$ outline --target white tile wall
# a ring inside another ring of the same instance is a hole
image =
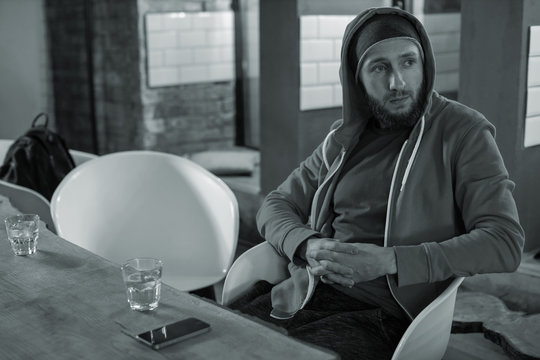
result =
[[[300,17],[300,82],[301,86],[300,93],[300,110],[308,110],[332,107],[338,107],[342,105],[342,91],[339,76],[341,46],[342,38],[346,26],[355,16],[341,16],[305,15]]]
[[[527,92],[527,97],[526,114],[524,136],[524,146],[527,147],[538,145],[540,145],[540,26],[531,26],[529,34],[529,52],[528,63]]]
[[[186,13],[182,12],[150,13],[145,15],[148,62],[148,82],[150,87],[169,86],[192,83],[220,81],[229,81],[234,79],[234,15],[232,11],[222,11],[218,12],[200,12]]]

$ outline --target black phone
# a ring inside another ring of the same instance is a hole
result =
[[[196,318],[191,317],[186,319],[182,320],[151,330],[138,334],[134,337],[138,340],[156,350],[195,336],[209,331],[211,326],[207,323]]]

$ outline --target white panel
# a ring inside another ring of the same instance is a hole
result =
[[[540,26],[531,26],[530,29],[529,56],[537,55],[540,55]]]
[[[233,51],[231,47],[207,47],[203,48],[194,48],[194,63],[210,63],[231,62],[234,60],[234,56]]]
[[[540,87],[531,87],[533,88],[528,88],[527,95],[527,105],[526,116],[528,117],[533,116],[540,115]]]
[[[316,86],[314,87],[302,87],[300,94],[300,109],[303,110],[331,107],[333,104],[333,86]]]
[[[318,36],[318,16],[301,16],[300,19],[300,39],[308,39],[317,38]]]
[[[219,30],[215,31],[208,31],[207,34],[207,44],[212,46],[231,45],[234,43],[234,36],[233,31],[229,30]]]
[[[214,18],[210,13],[206,12],[199,12],[201,13],[196,13],[190,14],[190,15],[192,19],[192,28],[195,29],[213,29],[214,27]]]
[[[164,16],[161,14],[147,14],[146,17],[146,27],[147,31],[158,31],[163,30],[163,27],[162,23]]]
[[[162,66],[164,63],[164,54],[162,50],[154,50],[148,52],[148,66],[151,68]]]
[[[187,13],[179,12],[172,12],[156,14],[147,14],[146,19],[146,31],[148,50],[148,81],[150,86],[163,86],[212,81],[222,81],[234,79],[234,15],[232,11],[222,12]],[[150,33],[149,28],[157,30]]]
[[[229,64],[213,64],[209,65],[208,70],[208,80],[213,81],[220,81],[231,80],[234,76],[234,67],[233,62]]]
[[[182,12],[178,12],[174,13],[166,13],[163,17],[163,25],[165,29],[176,30],[185,30],[191,28],[191,18]]]
[[[319,84],[327,84],[329,83],[334,84],[340,82],[339,75],[339,70],[340,62],[323,62],[319,64]]]
[[[334,55],[333,46],[333,40],[305,40],[301,42],[300,57],[300,61],[303,62],[332,60]]]
[[[227,29],[232,30],[234,27],[234,15],[232,11],[227,11],[229,12],[218,12],[212,13],[213,19],[213,24],[214,28],[221,29]]]
[[[206,33],[203,31],[179,31],[177,34],[177,43],[179,47],[187,47],[206,46]]]
[[[525,124],[524,147],[528,147],[540,144],[540,117],[528,117]]]
[[[184,84],[187,83],[192,83],[205,82],[209,81],[208,67],[201,65],[196,65],[192,66],[183,66],[179,68],[180,72],[180,83]]]
[[[176,46],[176,36],[175,32],[171,31],[166,32],[148,33],[148,49],[155,49],[172,48]]]
[[[172,65],[180,65],[189,64],[193,63],[193,51],[190,49],[170,49],[165,51],[165,65],[169,66]]]
[[[528,87],[535,86],[539,86],[540,84],[540,57],[529,57],[528,60],[528,80],[527,85]]]
[[[350,16],[319,16],[319,38],[342,38],[344,34],[344,31],[347,25],[354,17]]]
[[[178,83],[180,79],[179,77],[179,73],[177,68],[165,68],[161,69],[150,69],[149,78],[149,86],[163,86],[174,85]]]
[[[301,86],[310,85],[314,85],[318,84],[318,67],[317,63],[302,63],[300,69],[300,82]]]

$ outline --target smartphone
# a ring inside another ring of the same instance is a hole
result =
[[[162,327],[147,331],[136,335],[135,338],[145,344],[157,350],[206,332],[210,331],[210,326],[208,323],[192,317],[169,324]]]

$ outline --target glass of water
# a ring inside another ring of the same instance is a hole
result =
[[[17,255],[30,255],[36,253],[37,241],[39,234],[39,216],[35,214],[21,214],[19,215],[9,216],[4,220],[9,241],[10,241],[13,252]]]
[[[126,288],[128,302],[132,310],[144,311],[153,310],[158,307],[161,291],[161,285],[162,269],[163,265],[161,260],[152,258],[135,258],[127,261],[121,266],[124,281]]]

